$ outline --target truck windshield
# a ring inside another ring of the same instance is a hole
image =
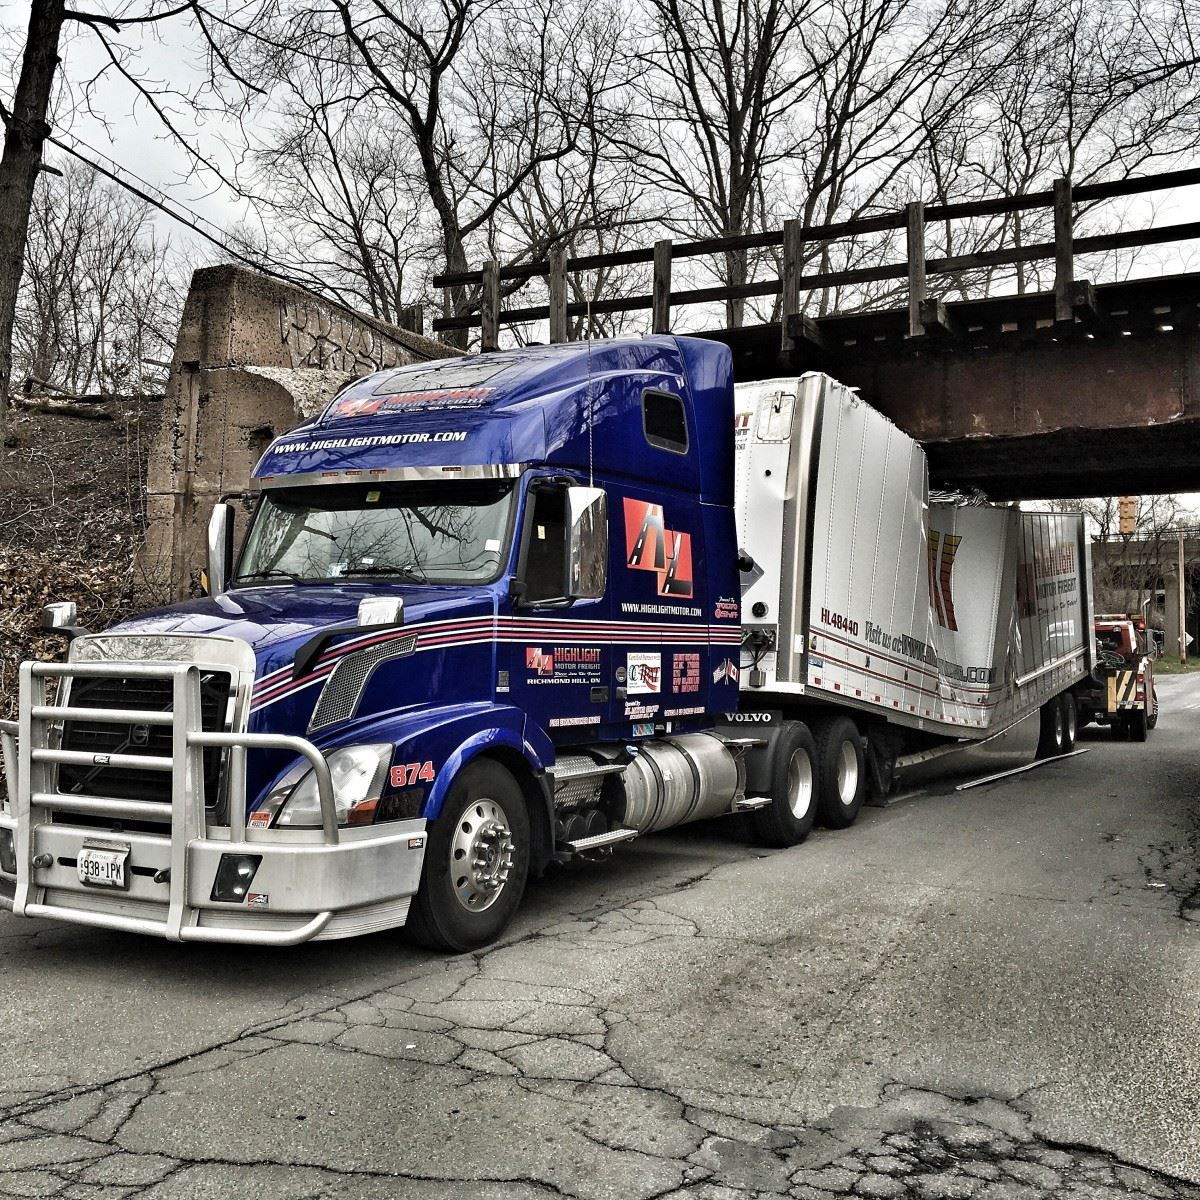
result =
[[[250,586],[278,580],[301,584],[348,578],[394,578],[423,583],[486,582],[498,576],[508,533],[513,486],[510,482],[450,481],[346,484],[273,489],[265,492],[258,506],[233,585]]]

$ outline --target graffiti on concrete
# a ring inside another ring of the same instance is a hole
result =
[[[288,299],[278,302],[281,338],[293,368],[312,368],[342,372],[355,375],[413,361],[401,346],[369,326],[309,301]]]

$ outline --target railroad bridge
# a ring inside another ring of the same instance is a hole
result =
[[[433,322],[434,334],[480,328],[483,349],[496,348],[503,324],[547,327],[551,341],[564,341],[585,314],[648,311],[653,332],[669,332],[688,306],[768,297],[778,318],[773,323],[701,331],[731,346],[740,380],[821,369],[852,385],[923,443],[936,485],[979,488],[996,500],[1200,490],[1200,274],[1127,282],[1092,282],[1076,277],[1077,258],[1083,255],[1200,238],[1200,221],[1093,236],[1076,236],[1076,218],[1108,200],[1200,184],[1199,168],[1075,189],[1062,179],[1048,192],[937,206],[911,202],[903,210],[839,224],[807,227],[793,220],[774,232],[688,243],[663,242],[614,254],[499,265],[434,280],[458,297],[458,310]],[[459,353],[445,343],[421,336],[419,316],[412,312],[401,329],[261,273],[222,265],[194,272],[175,349],[161,429],[150,456],[147,483],[150,528],[139,560],[142,572],[180,597],[194,588],[209,506],[219,495],[243,488],[254,463],[270,439],[315,413],[345,381],[370,370]],[[1054,218],[1054,240],[934,259],[926,256],[926,232],[954,221],[1040,210]],[[765,252],[781,265],[777,278],[719,287],[673,288],[673,265],[739,252]],[[818,247],[879,234],[905,240],[904,262],[805,275],[803,265]],[[971,274],[1040,260],[1054,262],[1053,290],[971,299]],[[569,303],[568,289],[580,272],[648,265],[653,287],[645,294]],[[809,299],[823,289],[887,283],[906,305],[811,317]],[[966,298],[945,300],[946,279]]]
[[[979,488],[994,499],[1049,498],[1200,490],[1200,273],[1121,282],[1095,282],[1076,277],[1079,256],[1200,238],[1200,220],[1081,238],[1074,230],[1079,214],[1105,201],[1200,183],[1200,168],[1077,187],[1059,179],[1050,191],[935,206],[916,201],[896,213],[809,228],[794,220],[774,232],[685,243],[661,241],[643,249],[569,259],[560,254],[535,262],[439,276],[437,287],[465,289],[476,299],[432,323],[435,334],[479,327],[484,349],[497,347],[501,326],[547,322],[551,341],[567,341],[571,317],[649,309],[651,331],[669,333],[682,306],[770,296],[779,318],[772,323],[696,331],[731,346],[739,380],[820,369],[854,387],[925,446],[936,485]],[[941,258],[926,258],[927,231],[958,220],[1039,210],[1053,212],[1054,240]],[[778,278],[739,285],[673,290],[672,267],[677,262],[767,249],[782,263]],[[904,262],[804,275],[805,249],[889,231],[904,232]],[[1053,290],[952,300],[937,297],[939,281],[952,280],[958,290],[971,274],[1043,260],[1054,262]],[[810,316],[805,300],[828,289],[889,281],[907,290],[905,307]],[[573,274],[649,264],[653,286],[644,295],[568,303],[568,285]],[[545,293],[545,303],[520,306],[520,292],[532,283]]]

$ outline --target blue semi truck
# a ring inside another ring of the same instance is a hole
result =
[[[354,381],[315,420],[274,440],[254,471],[252,513],[235,554],[235,505],[221,502],[211,516],[206,597],[145,614],[96,635],[75,627],[69,606],[50,606],[48,621],[70,638],[68,661],[22,665],[19,721],[3,728],[9,796],[0,815],[0,903],[17,913],[187,940],[284,945],[406,926],[426,945],[461,951],[492,941],[517,910],[528,876],[556,863],[602,858],[623,841],[684,822],[744,811],[761,840],[780,847],[802,842],[815,823],[849,826],[870,789],[886,791],[904,754],[984,736],[1039,711],[1046,752],[1061,752],[1074,736],[1069,688],[1089,667],[1086,552],[1077,520],[1055,516],[1034,529],[1013,509],[944,504],[934,526],[920,448],[846,389],[819,375],[752,385],[737,402],[728,348],[707,340],[658,336],[499,352],[395,369]]]

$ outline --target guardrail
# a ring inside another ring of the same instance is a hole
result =
[[[1074,278],[1074,261],[1078,255],[1200,238],[1200,220],[1077,239],[1074,233],[1077,205],[1200,183],[1200,168],[1189,168],[1146,177],[1075,186],[1066,177],[1055,180],[1051,190],[930,206],[917,199],[896,212],[809,227],[790,219],[779,230],[677,243],[667,238],[641,249],[568,258],[558,250],[545,259],[505,266],[490,260],[481,270],[440,274],[432,280],[435,288],[473,287],[479,294],[457,314],[433,320],[434,333],[481,327],[481,350],[497,349],[500,326],[548,319],[550,342],[568,341],[568,318],[650,309],[652,333],[670,333],[673,306],[779,295],[783,349],[795,345],[789,318],[801,319],[801,294],[835,286],[906,279],[910,337],[948,326],[944,307],[927,293],[929,277],[1051,259],[1055,262],[1054,313],[1056,322],[1072,322],[1077,309],[1095,308],[1090,282]],[[925,258],[927,224],[1040,209],[1053,209],[1054,241],[934,259]],[[782,270],[779,278],[741,284],[672,291],[672,263],[679,260],[781,246]],[[804,245],[904,229],[907,255],[905,262],[803,275]],[[567,280],[570,273],[651,263],[653,284],[649,293],[584,302],[567,302]],[[548,280],[548,302],[524,307],[502,307],[502,301],[532,279]]]

